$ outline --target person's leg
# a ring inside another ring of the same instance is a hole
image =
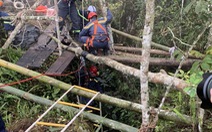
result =
[[[93,47],[97,49],[98,50],[99,49],[103,49],[103,54],[106,55],[108,51],[109,47],[108,49],[108,42],[107,41],[103,42],[99,42],[95,41],[93,43]]]
[[[71,2],[70,5],[70,16],[72,24],[72,29],[71,30],[73,34],[79,34],[80,32],[80,28],[81,24],[80,20],[81,22],[80,16],[78,14],[75,3],[73,2]]]
[[[61,29],[62,31],[62,29],[65,24],[65,20],[67,16],[69,13],[69,7],[68,3],[70,3],[68,1],[64,2],[66,1],[60,1],[58,5],[58,16],[63,19],[61,20],[63,21],[59,22],[60,31]]]
[[[5,124],[1,116],[0,117],[0,132],[6,132],[5,125]]]

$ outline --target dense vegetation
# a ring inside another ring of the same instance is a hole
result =
[[[153,39],[153,41],[170,47],[176,46],[181,52],[176,53],[175,58],[179,59],[194,41],[203,29],[207,22],[211,22],[211,13],[208,9],[208,5],[212,4],[210,2],[198,0],[191,0],[185,1],[177,0],[173,1],[167,0],[156,0],[156,12]],[[191,54],[197,57],[204,56],[203,60],[194,63],[192,67],[188,67],[180,70],[180,73],[176,76],[193,84],[191,87],[185,89],[189,94],[189,96],[177,91],[171,91],[163,107],[163,109],[172,111],[179,115],[184,114],[190,115],[193,119],[194,123],[197,119],[197,106],[196,85],[200,82],[202,73],[212,70],[211,40],[210,42],[211,36],[208,29],[198,42]],[[22,98],[3,92],[0,95],[0,110],[8,129],[16,130],[29,123],[28,126],[33,122],[33,118],[36,118],[48,108],[44,107],[33,102],[27,101]],[[114,19],[112,27],[127,33],[137,36],[142,37],[142,31],[144,25],[145,7],[144,9],[145,4],[143,0],[109,0],[108,2],[113,13]],[[134,102],[140,102],[140,84],[139,79],[123,74],[108,67],[100,65],[100,75],[105,94]],[[17,88],[48,99],[55,100],[61,96],[64,91],[47,84],[42,83],[36,80],[15,85],[13,86]],[[141,123],[141,115],[137,113],[113,106],[105,104],[103,104],[103,115],[114,120],[139,128]],[[197,129],[195,123],[193,125],[186,125],[160,119],[154,131],[193,131]],[[150,83],[150,105],[157,108],[167,87],[161,85]],[[2,83],[8,83],[24,79],[28,77],[7,69],[0,67],[0,79]],[[23,53],[21,49],[10,48],[6,50],[1,50],[1,58],[11,62],[16,63]],[[72,113],[67,114],[59,110],[53,110],[45,119],[53,122],[57,122],[56,117],[61,120],[58,122],[65,122],[67,117],[73,117]],[[123,45],[133,47],[141,47],[141,44],[130,39],[114,34],[114,39],[116,43],[123,43]],[[89,127],[89,121],[80,118],[74,124],[74,129],[76,130],[82,128],[93,131],[93,127]],[[204,124],[203,126],[205,131],[211,131],[211,111],[207,110],[205,114]],[[161,68],[165,69],[168,74],[173,75],[177,67],[157,67],[151,66],[150,71],[158,72]],[[71,84],[77,83],[75,76],[74,74],[64,77],[55,77],[58,79]],[[35,70],[42,73],[50,66],[48,65],[55,60],[56,56],[52,55],[47,61],[42,68]],[[76,58],[72,64],[66,72],[73,71],[77,69],[80,61]],[[71,94],[63,100],[72,102],[76,101],[76,96]],[[139,69],[139,65],[134,64],[130,65]],[[47,128],[51,131],[57,131],[52,128]],[[46,131],[39,128],[36,129],[40,131]],[[85,61],[90,65],[92,62]],[[177,39],[173,37],[172,33],[174,34]],[[98,8],[98,4],[91,3],[96,5]],[[55,118],[51,118],[53,114]]]

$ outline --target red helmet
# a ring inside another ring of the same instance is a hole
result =
[[[95,16],[97,17],[97,13],[95,12],[90,12],[88,15],[88,19],[90,19]]]
[[[36,7],[35,11],[38,13],[47,13],[48,6],[47,8],[47,6],[39,5],[40,6]]]
[[[98,76],[98,71],[96,66],[92,66],[89,68],[89,72],[92,77]]]

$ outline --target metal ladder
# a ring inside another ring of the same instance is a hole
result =
[[[30,131],[36,124],[39,125],[44,125],[58,127],[62,127],[64,128],[60,131],[63,132],[75,121],[75,120],[85,109],[86,107],[92,109],[100,111],[100,116],[102,116],[101,107],[101,101],[100,103],[100,107],[99,109],[94,107],[89,106],[89,105],[97,96],[100,92],[98,92],[88,89],[78,86],[74,85],[73,86],[68,89],[70,90],[68,90],[55,102],[36,120],[25,132],[30,132]],[[66,124],[60,124],[44,122],[39,122],[55,105],[56,105],[57,104],[61,104],[75,107],[82,108],[72,119],[69,123],[65,125]],[[73,88],[81,89],[82,90],[93,93],[95,94],[86,105],[80,104],[76,104],[65,102],[60,101],[63,97],[69,93]],[[101,124],[100,127],[102,126]]]

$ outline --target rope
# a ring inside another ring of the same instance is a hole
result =
[[[65,92],[55,103],[54,101],[54,104],[49,107],[36,121],[24,132],[29,132],[36,124],[36,123],[42,119],[55,105],[69,92],[75,87],[73,86],[71,87],[70,88],[70,89]]]
[[[79,70],[83,67],[81,65],[80,68],[77,69],[77,70],[70,72],[66,74],[45,74],[45,73],[35,76],[21,80],[14,82],[9,83],[1,85],[0,84],[0,88],[7,86],[11,86],[17,84],[23,83],[34,79],[38,78],[42,76],[67,76],[71,74],[73,74],[79,71],[81,71]]]
[[[97,96],[99,93],[100,92],[96,93],[84,107],[77,113],[78,114],[73,117],[75,118],[71,118],[73,119],[61,130],[61,132],[65,132],[65,131],[76,119],[85,109]]]
[[[24,9],[25,5],[24,4],[22,0],[22,2],[15,0],[14,0],[13,5],[16,9]]]

